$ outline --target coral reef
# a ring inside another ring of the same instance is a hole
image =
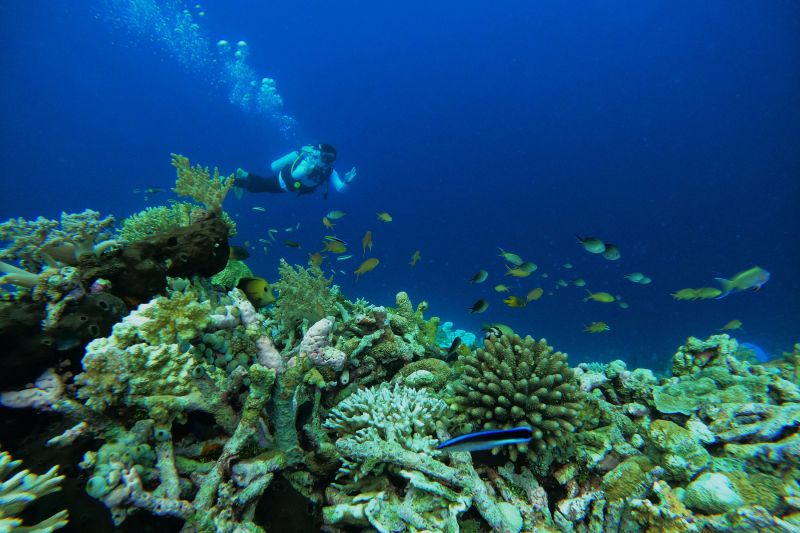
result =
[[[126,243],[131,243],[147,239],[162,233],[193,224],[207,217],[207,210],[201,207],[187,202],[176,202],[168,206],[161,206],[149,207],[122,220],[118,236],[119,240]],[[223,211],[220,216],[229,227],[228,237],[234,237],[236,233],[236,223]]]
[[[61,433],[46,436],[48,446],[82,449],[81,474],[65,470],[85,483],[86,492],[107,507],[116,525],[136,511],[182,519],[186,531],[263,531],[268,506],[259,504],[277,478],[310,504],[316,523],[327,531],[623,531],[798,531],[800,521],[800,346],[769,364],[754,361],[727,335],[690,339],[673,355],[671,376],[659,379],[648,369],[628,369],[623,361],[568,367],[566,355],[539,341],[495,328],[476,350],[463,338],[455,363],[447,352],[459,330],[427,314],[426,302],[414,306],[408,293],[398,292],[392,305],[378,306],[362,300],[348,301],[317,266],[280,265],[277,305],[256,308],[236,285],[246,266],[229,258],[228,231],[220,210],[229,182],[176,156],[180,190],[207,204],[205,208],[177,207],[136,215],[125,224],[119,242],[108,232],[107,222],[92,212],[58,221],[8,221],[0,231],[10,243],[2,253],[5,277],[20,289],[0,305],[0,339],[7,347],[0,384],[0,402],[6,408],[34,409],[62,419]],[[5,476],[16,464],[4,453],[0,457],[0,529],[13,522],[24,504],[55,489],[62,478],[54,474]],[[463,432],[525,425],[533,429],[532,442],[473,454],[435,449],[440,442]],[[37,527],[49,531],[63,525],[67,514],[61,512]]]

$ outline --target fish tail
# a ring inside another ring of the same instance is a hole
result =
[[[592,299],[593,295],[590,290],[587,289],[586,292],[587,292],[589,296],[588,296],[582,301],[586,302]]]
[[[734,289],[734,283],[730,280],[723,278],[713,278],[723,287],[723,293],[714,299],[721,299],[731,293]]]

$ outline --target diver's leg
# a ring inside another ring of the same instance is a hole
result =
[[[253,193],[260,193],[264,192],[273,193],[281,193],[286,192],[281,186],[277,176],[265,177],[255,175],[251,173],[241,172],[237,171],[237,175],[234,182],[234,187],[239,187]]]

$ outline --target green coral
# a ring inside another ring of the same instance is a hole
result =
[[[58,466],[54,466],[44,474],[37,475],[25,470],[12,474],[21,464],[20,460],[15,460],[4,450],[0,454],[0,531],[7,532],[15,531],[37,533],[47,533],[63,527],[67,524],[68,513],[65,509],[39,523],[31,526],[23,526],[22,519],[17,517],[27,506],[39,498],[60,490],[60,485],[64,477],[57,475]]]
[[[450,378],[452,370],[446,362],[440,359],[430,358],[426,358],[408,364],[401,368],[397,375],[405,385],[415,388],[429,388],[433,390],[438,390],[445,386]]]
[[[337,314],[338,291],[331,288],[332,278],[325,278],[319,266],[312,264],[307,268],[298,265],[294,268],[282,259],[279,268],[280,279],[273,286],[279,293],[275,309],[275,318],[288,330],[293,331],[304,322],[311,324],[327,316]]]
[[[249,267],[242,261],[233,259],[229,259],[225,269],[214,275],[211,280],[214,284],[222,286],[227,290],[229,290],[237,286],[241,278],[252,277],[253,274]]]
[[[584,396],[575,379],[573,370],[568,367],[566,355],[551,348],[544,339],[536,341],[530,337],[523,339],[516,335],[498,337],[491,337],[486,340],[483,348],[468,356],[461,356],[458,361],[461,378],[454,388],[454,396],[450,408],[457,413],[456,419],[467,431],[528,426],[533,429],[533,438],[529,444],[520,444],[508,450],[511,458],[516,460],[518,453],[527,454],[532,461],[546,450],[567,445],[573,432],[582,425],[579,414],[584,405]]]
[[[234,174],[221,178],[218,168],[214,168],[213,178],[208,167],[203,167],[199,164],[193,167],[187,157],[172,153],[172,164],[178,174],[174,191],[180,196],[189,196],[197,202],[203,204],[209,212],[220,213],[222,204],[227,194],[234,185]]]
[[[130,216],[122,221],[119,233],[119,238],[128,243],[140,241],[175,229],[189,226],[207,216],[206,210],[199,206],[186,202],[176,202],[168,206],[161,206],[151,207]],[[229,237],[235,236],[237,232],[236,224],[224,211],[221,216],[223,220],[229,227]]]

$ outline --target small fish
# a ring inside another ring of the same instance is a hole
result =
[[[381,212],[377,213],[377,218],[382,221],[385,222],[392,222],[393,220],[392,216],[389,213],[385,212]]]
[[[678,290],[677,292],[671,294],[674,300],[694,300],[698,298],[697,290],[692,288],[686,288]]]
[[[258,277],[244,277],[239,280],[237,286],[246,296],[253,305],[258,308],[263,307],[276,301],[275,297],[268,282],[262,278]]]
[[[472,313],[481,313],[485,311],[488,307],[488,302],[483,299],[478,299],[468,310]]]
[[[735,330],[742,329],[742,322],[739,320],[734,319],[725,324],[720,330],[725,331]]]
[[[342,254],[347,251],[347,247],[341,242],[337,240],[329,240],[324,243],[324,250],[336,254]]]
[[[500,252],[499,256],[503,257],[506,260],[516,266],[522,265],[523,261],[519,255],[505,251],[501,248],[499,248]]]
[[[639,283],[645,285],[649,284],[653,281],[652,280],[650,277],[644,276],[640,281]]]
[[[284,228],[285,233],[286,232],[290,232],[294,231],[294,228],[292,227],[287,227],[289,228]]]
[[[153,195],[158,194],[164,192],[164,188],[152,187],[147,187],[149,188],[141,189],[133,189],[133,193],[137,194],[142,192],[146,195]]]
[[[544,292],[542,288],[535,288],[528,293],[526,298],[528,302],[532,301],[536,301],[540,299]]]
[[[769,280],[770,276],[769,272],[757,266],[735,274],[731,279],[719,278],[714,279],[722,285],[723,293],[717,299],[723,298],[729,294],[736,292],[741,292],[747,290],[760,290],[763,285]]]
[[[504,284],[497,284],[499,285],[495,285],[494,290],[497,292],[508,292],[510,291],[509,287]]]
[[[379,260],[375,258],[369,258],[362,262],[362,263],[355,272],[357,279],[361,275],[372,270],[379,264]]]
[[[420,250],[416,250],[412,256],[411,260],[408,264],[412,267],[414,267],[421,258],[421,255]]]
[[[584,302],[591,300],[603,303],[607,303],[614,302],[615,300],[614,296],[606,292],[601,292],[593,293],[587,290],[589,296],[584,299]]]
[[[458,350],[462,343],[461,337],[456,336],[452,342],[448,349],[445,357],[445,361],[451,361],[457,358],[458,354]]]
[[[484,282],[487,278],[489,273],[485,270],[480,270],[472,276],[469,281],[469,283],[480,283]]]
[[[605,249],[603,253],[603,257],[608,260],[614,261],[620,259],[621,255],[618,248],[614,245],[609,243],[605,243]]]
[[[507,271],[505,275],[510,275],[514,277],[522,278],[527,277],[532,273],[527,271],[518,268],[520,267],[511,268],[506,265]]]
[[[722,294],[722,290],[712,287],[702,287],[695,290],[696,298],[701,299],[714,299]]]
[[[276,240],[275,236],[278,232],[278,230],[276,229],[269,229],[267,232],[268,237],[274,242]]]
[[[269,244],[270,241],[266,240],[268,239],[259,238],[258,241],[263,244]]]
[[[513,308],[521,308],[526,306],[528,302],[526,299],[518,296],[513,295],[504,299],[503,301],[508,307]]]
[[[639,272],[633,272],[633,273],[623,276],[627,279],[632,282],[637,283],[641,283],[642,280],[646,277],[643,273]]]
[[[605,252],[606,246],[603,241],[595,237],[586,237],[576,236],[579,242],[583,247],[587,251],[591,253],[598,254]]]
[[[437,449],[453,452],[467,451],[467,452],[487,450],[501,446],[529,443],[535,434],[530,427],[518,427],[511,429],[497,429],[470,433],[450,439],[438,445]]]
[[[593,322],[584,328],[583,332],[593,333],[597,333],[610,330],[610,327],[604,322]]]
[[[333,229],[335,226],[335,224],[331,222],[328,218],[329,217],[323,217],[322,220],[323,225],[328,229]]]
[[[537,270],[538,266],[534,263],[529,261],[522,263],[515,268],[519,268],[518,269],[526,272],[531,273]]]
[[[570,263],[564,263],[563,266],[563,268],[568,269],[572,269],[573,267],[574,266]]]
[[[241,261],[246,259],[250,256],[250,252],[244,246],[232,245],[229,248],[229,259],[237,260]]]
[[[559,279],[556,283],[557,286],[560,287],[567,287],[568,285],[568,284],[565,280],[561,279]]]
[[[372,238],[372,234],[371,230],[368,230],[362,239],[362,249],[364,257],[369,249],[371,253],[373,246]]]
[[[627,309],[630,307],[628,303],[626,302],[620,302],[622,301],[618,302],[619,307],[623,309]]]
[[[516,335],[515,334],[514,330],[510,327],[504,324],[498,323],[493,323],[489,324],[483,324],[481,329],[484,331],[487,336],[492,335],[496,337],[499,337],[503,335],[510,336]]]
[[[289,240],[284,240],[282,243],[288,247],[295,248],[300,248],[301,246],[298,242]]]
[[[352,255],[342,255],[336,259],[338,260],[336,261],[343,261],[352,258]]]
[[[574,286],[581,287],[582,287],[586,285],[586,281],[583,279],[581,278],[577,278],[571,281]]]
[[[324,235],[324,240],[329,241],[334,241],[340,243],[344,245],[348,244],[343,240],[335,236],[329,235],[325,236]]]
[[[328,213],[327,213],[326,217],[331,220],[337,220],[345,216],[346,212],[341,211],[337,210],[333,210]]]
[[[549,278],[549,274],[545,273],[540,274],[541,278],[545,279]]]
[[[251,208],[253,209],[251,210],[262,212],[266,212],[266,208],[259,206],[255,206]]]
[[[312,254],[308,254],[309,256],[309,262],[314,265],[318,266],[322,264],[324,257],[320,252],[316,252]]]

